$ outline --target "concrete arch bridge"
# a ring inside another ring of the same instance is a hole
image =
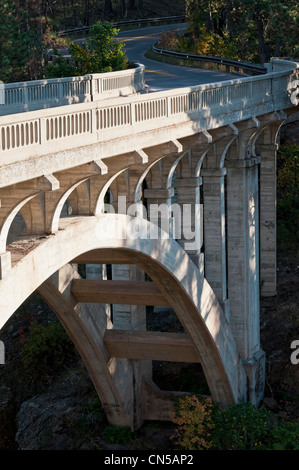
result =
[[[139,69],[138,86],[130,79],[122,84],[114,80],[114,93],[100,97],[101,82],[97,81],[97,94],[90,98],[85,91],[77,99],[72,88],[70,104],[66,104],[67,97],[54,99],[49,108],[48,83],[39,83],[30,96],[38,97],[38,103],[17,110],[0,116],[0,328],[4,325],[27,297],[37,289],[57,315],[79,351],[94,383],[110,423],[136,429],[147,419],[169,420],[173,415],[176,394],[160,390],[152,381],[152,360],[201,363],[213,401],[224,407],[241,400],[259,404],[263,396],[265,355],[260,346],[259,329],[259,295],[274,295],[276,290],[276,159],[278,130],[298,109],[298,66],[296,62],[273,59],[265,75],[161,92],[143,94]],[[148,331],[146,327],[146,306],[171,306],[182,325],[182,333]],[[86,265],[86,278],[80,278],[77,265]],[[145,283],[145,274],[153,281]],[[111,274],[107,279],[107,265]]]

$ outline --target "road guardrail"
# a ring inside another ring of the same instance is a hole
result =
[[[176,16],[172,16],[156,18],[148,18],[133,20],[128,20],[117,22],[113,22],[113,26],[117,27],[134,25],[138,25],[155,24],[167,22],[175,22],[179,21],[184,22],[185,20],[185,15],[178,15]],[[55,32],[59,36],[65,36],[76,33],[80,33],[80,32],[84,33],[89,31],[92,25],[85,26],[74,28],[68,29],[63,31]]]
[[[166,56],[169,56],[189,60],[199,61],[206,62],[210,62],[226,66],[228,71],[233,68],[238,71],[243,71],[243,73],[247,73],[249,75],[259,75],[267,73],[267,68],[265,67],[242,62],[236,61],[229,59],[218,57],[208,56],[204,55],[200,55],[189,53],[172,51],[160,48],[155,45],[152,48],[153,52]]]

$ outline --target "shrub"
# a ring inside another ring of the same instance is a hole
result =
[[[69,50],[72,59],[69,64],[65,58],[58,54],[58,58],[55,64],[48,65],[47,70],[47,78],[54,78],[70,76],[79,76],[87,74],[108,72],[126,69],[128,65],[127,58],[123,51],[124,44],[114,40],[119,30],[113,27],[112,23],[106,22],[102,23],[98,21],[90,30],[90,34],[86,42],[81,44],[77,43],[69,43]]]
[[[32,375],[46,376],[55,374],[59,371],[61,371],[64,364],[78,356],[72,342],[62,326],[60,322],[52,321],[46,326],[35,321],[30,325],[28,334],[25,337],[22,343],[22,364],[26,370],[30,370]]]
[[[212,448],[212,435],[213,425],[211,419],[212,403],[210,399],[200,400],[195,396],[187,396],[179,400],[176,416],[174,420],[178,427],[172,438],[179,447],[188,450],[206,450]]]
[[[192,33],[188,33],[184,35],[179,35],[174,32],[167,32],[162,35],[158,43],[160,47],[169,50],[204,55],[217,56],[229,58],[236,58],[238,50],[237,41],[232,41],[229,37],[228,33],[225,33],[221,36],[215,32],[208,32],[205,26],[201,26],[196,35]]]
[[[201,400],[194,396],[187,396],[179,401],[177,413],[174,421],[178,427],[173,437],[180,449],[192,450],[299,450],[299,425],[291,422],[279,422],[275,415],[263,407],[258,408],[249,403],[233,405],[224,410],[219,410],[218,406],[213,406],[209,399]]]
[[[132,440],[132,438],[134,435],[129,427],[111,426],[107,426],[104,430],[102,434],[102,437],[107,443],[123,445]]]
[[[223,411],[214,410],[213,417],[215,425],[213,437],[213,444],[216,449],[223,450],[242,450],[265,449],[269,434],[273,428],[273,420],[271,415],[266,409],[262,407],[258,409],[250,403],[246,403],[238,405],[234,405]]]

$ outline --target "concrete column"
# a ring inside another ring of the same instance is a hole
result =
[[[240,160],[227,161],[227,241],[228,255],[227,259],[228,269],[228,296],[230,304],[230,321],[240,355],[243,360],[248,380],[248,397],[252,403],[257,404],[262,400],[264,391],[265,357],[260,348],[259,287],[259,224],[258,167],[256,159]]]
[[[86,279],[103,280],[107,280],[107,266],[100,264],[85,264],[86,274]],[[92,311],[89,315],[91,316],[94,323],[97,324],[99,320],[99,314],[102,318],[106,318],[106,325],[111,319],[111,306],[108,304],[95,304]]]
[[[229,320],[229,302],[227,298],[227,269],[226,265],[227,261],[226,246],[226,213],[225,190],[225,181],[226,169],[202,169],[201,174],[203,178],[204,225],[204,242],[205,264],[205,277],[213,289],[222,308],[226,315]]]
[[[258,144],[258,150],[261,157],[260,174],[260,263],[261,295],[268,296],[276,295],[277,269],[277,252],[276,229],[276,162],[278,145],[272,143]]]
[[[132,330],[139,329],[144,330],[146,327],[146,314],[144,306],[124,305],[113,305],[112,313],[114,328],[119,329]],[[144,280],[145,276],[144,272],[137,266],[128,264],[129,265],[112,265],[112,280],[135,281],[140,281]],[[117,213],[127,213],[130,205],[130,200],[123,198],[118,194],[119,198],[111,204]]]
[[[201,273],[203,274],[204,268],[204,257],[202,252],[201,252],[203,240],[203,229],[202,208],[200,198],[200,187],[202,183],[201,177],[184,177],[182,178],[176,178],[174,183],[177,191],[177,202],[180,207],[180,222],[181,226],[179,232],[180,236],[177,241],[188,254],[189,256],[196,265]]]
[[[150,381],[152,377],[152,361],[132,360],[127,360],[128,366],[125,376],[121,374],[121,379],[123,383],[124,390],[130,390],[131,396],[125,400],[131,401],[132,405],[130,411],[135,430],[142,425],[143,420],[142,415],[142,388],[143,378]],[[112,304],[112,321],[114,329],[129,330],[137,330],[146,331],[146,306],[136,305]],[[125,265],[118,265],[112,264],[112,280],[133,281],[145,281],[145,274],[138,266],[129,264]],[[118,213],[126,213],[131,203],[128,197],[126,200],[113,202],[112,204]],[[117,376],[117,367],[115,367],[115,372]],[[115,362],[117,365],[117,358]]]
[[[158,189],[144,189],[144,196],[147,201],[147,215],[149,220],[156,225],[169,234],[169,237],[173,238],[175,228],[174,225],[174,219],[172,215],[171,205],[174,194],[174,188],[165,189],[162,188]]]
[[[115,329],[128,330],[146,330],[146,319],[145,308],[144,306],[128,305],[122,305],[118,304],[113,306],[113,312],[112,321]],[[144,281],[144,273],[137,265],[112,265],[112,280],[133,281]]]

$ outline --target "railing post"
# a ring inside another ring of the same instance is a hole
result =
[[[130,108],[130,121],[131,125],[134,125],[136,122],[135,104],[134,102],[131,102],[130,105],[129,110]]]
[[[29,87],[25,86],[23,88],[23,103],[24,105],[28,105],[29,103],[29,99],[28,88]]]
[[[45,141],[46,143],[46,118],[40,118],[39,121],[39,140],[41,146]]]
[[[99,112],[100,111],[96,108],[92,108],[91,111],[91,134],[95,134],[97,131],[97,112]]]
[[[60,80],[58,83],[58,91],[59,99],[62,103],[63,101],[63,84]]]

